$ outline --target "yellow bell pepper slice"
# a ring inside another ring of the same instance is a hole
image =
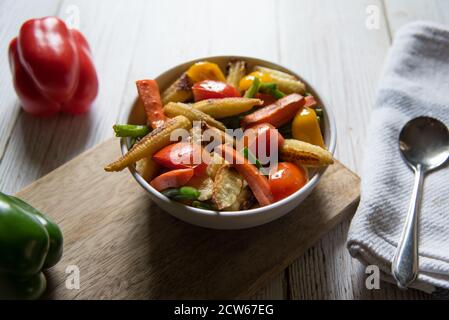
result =
[[[206,61],[201,61],[203,62],[198,62],[194,64],[188,69],[187,74],[190,79],[194,82],[200,82],[204,80],[213,80],[225,82],[225,77],[223,73],[217,64]]]
[[[324,148],[324,143],[323,138],[320,127],[315,110],[311,108],[302,108],[297,114],[294,119],[292,123],[292,134],[293,138],[302,141]]]
[[[244,91],[248,90],[251,86],[255,78],[259,78],[259,80],[263,83],[268,83],[273,82],[272,78],[269,74],[258,71],[255,71],[242,78],[240,81],[239,86],[240,91]]]

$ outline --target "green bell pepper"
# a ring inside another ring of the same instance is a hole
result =
[[[63,250],[63,236],[58,226],[36,209],[18,198],[0,193],[0,298],[7,299],[34,299],[39,297],[44,291],[46,287],[46,281],[42,271],[53,266],[60,260]]]

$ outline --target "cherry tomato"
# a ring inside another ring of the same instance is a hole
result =
[[[160,165],[166,168],[173,169],[177,169],[194,168],[195,175],[202,175],[206,171],[210,156],[201,146],[187,142],[174,143],[163,148],[153,155],[153,160]]]
[[[275,201],[278,201],[285,198],[294,193],[303,187],[308,181],[308,177],[306,169],[301,166],[296,166],[295,164],[287,162],[280,162],[278,166],[277,170],[269,174],[269,185]]]
[[[245,130],[244,137],[244,146],[249,148],[249,150],[252,154],[256,155],[257,158],[270,157],[271,153],[271,147],[277,151],[284,143],[284,139],[282,136],[274,126],[268,123],[263,123],[251,127]],[[272,138],[276,139],[277,145],[271,145]],[[259,146],[262,146],[265,145],[265,150],[259,150]]]
[[[211,80],[205,80],[197,83],[192,87],[195,101],[199,101],[207,99],[218,99],[230,97],[240,97],[239,91],[232,86],[223,82]]]

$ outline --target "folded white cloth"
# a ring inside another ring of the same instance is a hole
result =
[[[414,175],[401,158],[398,146],[398,138],[400,131],[405,123],[418,116],[432,116],[449,126],[449,28],[432,23],[422,22],[415,22],[404,27],[397,32],[379,87],[377,102],[372,112],[368,134],[362,172],[361,201],[350,228],[347,245],[351,255],[366,264],[378,266],[387,280],[392,280],[390,268],[405,220],[413,188]],[[447,294],[449,289],[449,164],[445,167],[426,175],[419,219],[419,276],[413,287],[428,292]]]

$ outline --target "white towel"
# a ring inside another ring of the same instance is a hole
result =
[[[449,28],[432,23],[422,22],[415,22],[404,27],[397,32],[379,87],[377,102],[372,112],[366,145],[362,172],[361,201],[350,228],[347,245],[351,255],[366,264],[378,266],[383,273],[384,279],[392,281],[390,267],[404,224],[413,189],[414,174],[401,158],[398,146],[398,136],[404,124],[418,116],[432,116],[449,126]],[[424,191],[421,206],[419,222],[419,277],[412,287],[425,291],[446,295],[449,291],[449,165],[427,175],[424,182]]]

